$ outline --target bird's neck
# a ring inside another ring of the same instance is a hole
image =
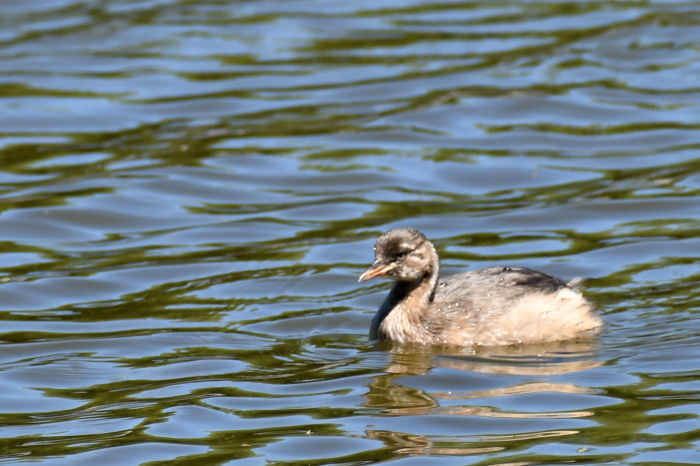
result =
[[[425,325],[426,311],[432,302],[439,281],[439,264],[436,253],[432,269],[421,278],[415,281],[397,281],[392,288],[388,296],[373,319],[370,334],[370,339],[389,339],[400,342],[421,341],[428,343],[434,338]]]

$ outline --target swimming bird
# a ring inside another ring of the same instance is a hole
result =
[[[391,340],[395,342],[468,347],[542,343],[589,338],[602,330],[603,322],[592,305],[574,288],[576,281],[568,282],[529,268],[498,266],[469,271],[445,278],[440,278],[440,261],[434,245],[419,231],[407,227],[389,231],[378,238],[374,250],[374,263],[359,277],[359,282],[382,276],[396,281],[373,319],[369,337],[374,340]]]

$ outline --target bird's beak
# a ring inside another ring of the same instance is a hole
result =
[[[394,263],[387,264],[375,263],[360,276],[358,282],[361,282],[369,280],[379,276],[383,276],[391,271],[396,268],[396,264]]]

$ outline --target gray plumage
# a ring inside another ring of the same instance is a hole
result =
[[[370,332],[371,339],[388,339],[397,341],[450,346],[506,345],[522,343],[540,343],[589,337],[601,331],[602,322],[591,304],[578,292],[562,280],[531,269],[520,267],[492,267],[467,272],[441,279],[439,258],[433,246],[421,232],[405,228],[389,231],[376,241],[374,263],[360,278],[361,282],[381,275],[396,280],[395,284],[374,318]]]

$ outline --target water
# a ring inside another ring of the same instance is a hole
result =
[[[700,150],[700,3],[691,1],[601,2],[390,2],[155,0],[111,1],[35,0],[0,4],[0,306],[1,462],[60,464],[366,464],[389,462],[399,465],[592,464],[700,464],[700,323],[698,319]],[[567,278],[591,277],[585,293],[601,308],[606,332],[596,342],[461,352],[370,344],[366,337],[370,319],[390,284],[355,281],[371,260],[375,236],[398,225],[422,229],[437,245],[447,273],[494,264],[524,265]]]

